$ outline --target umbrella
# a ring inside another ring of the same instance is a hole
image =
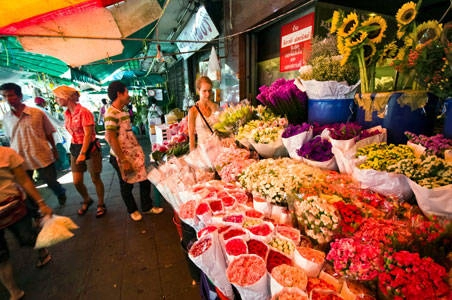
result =
[[[121,42],[121,33],[111,13],[108,9],[100,7],[89,7],[69,15],[60,15],[37,24],[23,27],[17,30],[16,34],[19,36],[19,40],[25,50],[31,52],[49,55],[58,58],[72,66],[80,66],[101,59],[110,57],[119,54],[123,51],[123,46]],[[43,36],[61,36],[64,38],[44,37],[35,37],[40,35]],[[69,37],[86,37],[84,38],[67,38]],[[101,40],[99,37],[106,38]],[[20,36],[21,35],[30,35],[28,36]]]

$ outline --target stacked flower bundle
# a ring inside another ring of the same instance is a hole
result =
[[[301,124],[307,120],[307,98],[306,93],[302,92],[294,83],[294,80],[288,80],[281,78],[274,82],[269,86],[261,86],[259,89],[259,93],[256,98],[264,105],[271,109],[276,115],[283,116],[292,124]]]
[[[447,150],[452,149],[452,140],[444,137],[445,136],[441,134],[437,134],[433,136],[428,136],[420,134],[419,135],[408,131],[405,134],[410,142],[414,144],[419,145],[425,148],[424,150],[426,155],[435,155],[441,158],[445,158],[444,153]]]
[[[240,127],[243,126],[250,121],[257,118],[257,109],[254,109],[251,105],[243,104],[239,104],[234,106],[230,106],[223,110],[218,117],[218,121],[213,125],[213,128],[219,136],[223,137],[227,137],[232,134],[236,135]]]

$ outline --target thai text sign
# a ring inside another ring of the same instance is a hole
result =
[[[282,26],[281,30],[280,51],[280,72],[284,72],[288,71],[297,70],[302,66],[306,64],[306,58],[311,46],[311,39],[313,34],[314,20],[314,13],[311,13],[297,20]]]
[[[215,26],[207,12],[204,6],[200,6],[196,14],[192,16],[185,27],[179,35],[177,39],[178,41],[182,41],[176,43],[181,53],[180,55],[185,59],[189,57],[197,50],[203,47],[207,43],[203,43],[203,41],[207,42],[212,40],[219,34]]]

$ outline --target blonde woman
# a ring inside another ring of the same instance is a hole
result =
[[[89,171],[91,178],[96,190],[98,201],[96,216],[98,218],[103,216],[106,212],[106,207],[104,203],[104,186],[100,174],[102,170],[102,155],[99,142],[96,138],[94,115],[86,108],[80,105],[79,100],[80,95],[78,91],[71,87],[65,86],[60,86],[53,91],[57,103],[61,106],[67,108],[65,112],[65,127],[72,136],[70,149],[71,155],[71,168],[74,184],[77,190],[82,197],[83,201],[81,206],[77,213],[80,215],[85,215],[89,208],[94,202],[89,196],[87,189],[83,181],[84,172]]]
[[[203,76],[196,81],[196,89],[200,99],[189,109],[188,118],[188,131],[189,135],[190,151],[193,151],[197,145],[204,143],[208,137],[212,135],[212,126],[214,123],[214,113],[218,111],[219,109],[218,105],[211,100],[213,93],[212,88],[213,84],[209,77]]]

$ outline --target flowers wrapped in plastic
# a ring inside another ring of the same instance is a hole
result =
[[[283,132],[282,135],[282,141],[284,145],[287,150],[290,157],[292,158],[299,159],[299,157],[296,152],[301,146],[312,138],[312,130],[313,132],[312,125],[305,123],[296,125],[289,124]]]
[[[38,249],[52,246],[68,239],[75,235],[70,231],[79,228],[69,217],[64,216],[52,215],[51,217],[47,217],[42,220],[42,228],[37,237],[34,249]]]

